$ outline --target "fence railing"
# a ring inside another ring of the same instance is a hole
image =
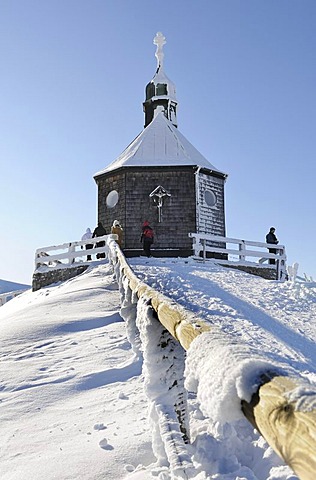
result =
[[[287,275],[286,268],[286,259],[285,246],[232,238],[205,234],[201,233],[189,233],[189,237],[193,239],[193,245],[194,257],[205,260],[213,255],[219,263],[228,265],[232,264],[236,264],[248,266],[250,265],[255,266],[265,267],[264,262],[269,262],[268,267],[276,270],[276,275],[278,280],[285,280]],[[275,249],[276,253],[270,253],[268,249]]]
[[[240,398],[240,408],[246,418],[260,433],[281,458],[291,467],[301,480],[314,480],[316,468],[316,391],[309,391],[309,396],[313,398],[313,407],[305,411],[300,409],[300,403],[304,396],[304,387],[306,380],[298,375],[294,378],[292,373],[272,371],[267,365],[265,372],[258,372],[255,382],[258,386],[250,401]],[[188,350],[192,342],[202,334],[216,332],[215,328],[198,318],[194,314],[138,279],[127,262],[122,252],[115,242],[109,240],[109,259],[113,265],[120,288],[122,304],[121,312],[122,318],[133,309],[133,318],[136,323],[139,309],[134,304],[140,302],[143,307],[153,311],[152,320],[157,319],[163,327],[161,333],[161,341],[157,343],[162,350],[162,355],[166,356],[166,346],[170,342],[166,337],[166,331],[181,344],[184,350]],[[168,422],[167,417],[172,418],[172,423],[168,427],[168,437],[165,445],[170,465],[174,464],[175,468],[184,470],[189,466],[189,462],[183,462],[185,446],[188,441],[183,409],[179,411],[179,402],[183,404],[183,396],[180,392],[175,396],[176,400],[173,413],[169,411],[161,423]],[[210,349],[204,355],[211,355],[212,337],[210,335]],[[161,398],[159,403],[156,407],[157,411],[161,409]],[[178,420],[178,428],[174,427],[176,416]],[[177,382],[173,382],[170,389],[174,387]],[[292,392],[297,393],[291,397]],[[211,393],[213,388],[208,388]],[[181,459],[178,453],[181,452]],[[175,461],[179,457],[179,462]]]
[[[104,259],[107,255],[108,252],[107,239],[117,240],[117,235],[113,234],[97,237],[92,239],[70,242],[58,245],[38,248],[35,253],[35,270],[43,266],[48,267],[56,267],[64,265],[72,265],[79,261],[89,261],[88,257],[96,261]],[[92,246],[92,248],[87,248],[87,246]]]

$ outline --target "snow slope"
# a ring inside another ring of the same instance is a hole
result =
[[[146,283],[163,292],[168,296],[227,333],[242,338],[244,342],[260,350],[268,358],[284,361],[302,371],[311,369],[316,372],[316,350],[315,346],[316,330],[316,287],[300,283],[270,281],[233,269],[221,268],[210,263],[197,265],[193,260],[184,261],[175,259],[170,263],[163,259],[137,260],[131,259],[130,263],[136,275]]]
[[[142,359],[134,354],[126,337],[125,325],[120,315],[120,296],[111,265],[104,263],[67,282],[34,292],[27,291],[0,308],[0,402],[2,414],[0,448],[0,479],[5,480],[73,479],[134,480],[160,479],[167,480],[174,478],[166,462],[156,461],[153,450],[157,434],[145,394],[148,390],[148,382],[163,392],[157,369],[142,371]],[[246,346],[251,355],[259,354],[269,362],[299,372],[314,388],[316,384],[316,351],[314,342],[316,330],[316,288],[301,284],[271,282],[236,271],[208,264],[197,264],[190,260],[172,259],[136,258],[129,261],[138,276],[215,325],[224,334]],[[190,415],[191,445],[188,450],[194,468],[187,478],[199,480],[214,479],[237,480],[288,480],[296,478],[242,416],[238,416],[236,406],[232,406],[233,416],[226,422],[228,411],[220,408],[222,401],[219,393],[206,402],[194,385],[196,381],[191,367],[199,362],[200,343],[188,351],[186,374]],[[209,368],[214,370],[214,386],[223,387],[222,380],[215,375],[216,368],[222,376],[229,367],[218,357]],[[152,342],[151,334],[147,334],[147,342]],[[156,358],[153,352],[152,359],[154,366]]]
[[[123,477],[129,464],[135,461],[146,464],[153,461],[151,450],[151,438],[146,421],[146,402],[142,389],[141,366],[133,362],[133,356],[125,336],[124,325],[119,314],[119,297],[116,284],[108,267],[98,267],[84,275],[58,286],[25,293],[1,307],[0,315],[1,359],[0,365],[2,426],[1,431],[0,466],[1,480],[70,479],[118,479]]]

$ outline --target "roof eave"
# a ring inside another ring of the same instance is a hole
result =
[[[134,171],[155,170],[177,169],[178,170],[195,170],[195,172],[200,171],[223,179],[226,181],[228,174],[202,166],[191,164],[193,165],[188,165],[182,164],[184,165],[148,165],[144,166],[136,165],[123,165],[113,169],[109,170],[106,169],[102,171],[96,173],[93,177],[95,181],[100,177],[113,175],[114,173],[116,174],[121,171],[134,170]]]

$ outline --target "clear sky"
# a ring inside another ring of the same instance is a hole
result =
[[[145,85],[153,78],[156,67],[154,36],[160,30],[166,37],[164,66],[166,73],[177,87],[179,130],[212,164],[229,175],[226,185],[226,224],[228,236],[263,242],[270,226],[275,226],[280,243],[287,245],[288,263],[300,263],[299,273],[316,276],[315,246],[316,108],[316,0],[0,0],[0,128],[1,194],[0,279],[31,283],[36,248],[80,239],[88,226],[93,230],[97,217],[97,191],[93,175],[115,159],[144,127],[143,105]]]

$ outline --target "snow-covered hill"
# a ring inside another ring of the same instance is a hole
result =
[[[157,463],[153,454],[152,442],[156,440],[145,394],[141,360],[135,356],[126,337],[125,324],[120,315],[120,296],[111,266],[104,263],[65,283],[33,292],[27,291],[0,308],[0,400],[2,419],[0,446],[0,480],[79,480],[144,480],[153,479],[168,480],[172,478],[167,464],[161,460]],[[137,259],[130,260],[133,269],[140,277],[235,338],[247,344],[251,352],[258,351],[271,362],[280,363],[296,370],[316,386],[316,351],[314,342],[316,331],[316,289],[300,284],[271,282],[233,270],[176,259]],[[243,417],[226,424],[224,413],[215,419],[201,408],[199,397],[194,390],[189,392],[191,444],[189,451],[195,468],[188,478],[198,480],[214,479],[233,480],[292,480],[296,478]],[[218,411],[221,399],[215,396],[209,406]]]

